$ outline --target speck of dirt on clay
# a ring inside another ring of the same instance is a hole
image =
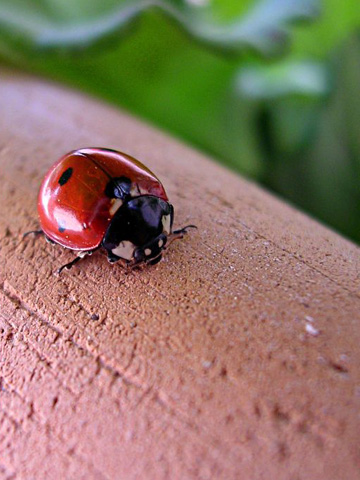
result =
[[[315,336],[319,335],[320,332],[309,323],[307,323],[305,328],[307,333],[309,333],[311,335]]]

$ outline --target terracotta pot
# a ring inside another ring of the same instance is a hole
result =
[[[129,116],[81,95],[38,80],[2,71],[0,86],[0,238],[0,477],[31,479],[277,479],[360,479],[360,350],[359,249],[346,240],[190,148]],[[119,265],[110,266],[101,252],[85,259],[70,271],[56,277],[54,270],[74,257],[71,252],[37,238],[22,239],[22,233],[37,227],[36,197],[41,180],[48,167],[65,152],[90,145],[119,149],[141,160],[160,177],[174,206],[176,227],[195,222],[199,231],[189,233],[183,241],[174,242],[159,265],[128,273]]]

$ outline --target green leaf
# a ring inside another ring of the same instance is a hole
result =
[[[317,97],[322,96],[329,92],[329,88],[328,73],[324,65],[317,62],[309,61],[292,61],[287,60],[271,65],[254,64],[246,65],[241,68],[237,79],[237,84],[241,94],[249,98],[260,99],[280,98],[290,95],[299,95],[307,97]]]
[[[328,56],[332,50],[345,41],[353,33],[360,28],[360,9],[359,0],[323,0],[323,4],[322,13],[319,21],[307,26],[305,29],[295,25],[293,36],[292,56],[299,58],[303,58],[304,56],[316,58],[323,58]]]
[[[269,119],[271,144],[268,153],[268,162],[265,176],[268,186],[290,199],[295,203],[341,231],[355,240],[360,241],[360,138],[359,134],[360,116],[360,99],[359,95],[360,75],[360,35],[353,35],[328,63],[328,71],[333,73],[332,88],[324,101],[309,98],[305,101],[296,96],[284,97],[274,104],[270,99],[266,106]]]
[[[258,2],[244,15],[239,15],[232,20],[225,23],[220,21],[210,4],[187,0],[137,0],[117,2],[109,0],[105,2],[96,1],[62,2],[53,0],[48,2],[44,0],[35,4],[29,0],[2,0],[0,11],[1,39],[18,47],[44,50],[57,48],[68,49],[89,47],[108,36],[123,30],[145,11],[156,8],[179,24],[187,32],[199,41],[207,43],[215,47],[239,52],[250,47],[266,54],[273,52],[283,45],[284,39],[288,34],[288,25],[295,20],[314,17],[318,12],[319,0],[265,0]]]
[[[272,0],[236,2],[222,0],[221,4],[191,0],[145,1],[119,2],[115,0],[92,1],[88,0],[38,0],[36,6],[29,0],[2,0],[0,12],[0,23],[5,27],[0,35],[0,51],[14,63],[61,80],[127,108],[201,147],[209,150],[230,165],[252,176],[259,176],[262,160],[258,153],[254,128],[251,123],[252,109],[246,100],[239,98],[233,87],[233,78],[240,61],[238,57],[220,56],[218,48],[226,48],[235,51],[247,51],[249,46],[268,53],[283,47],[289,24],[296,19],[312,15],[319,0]],[[80,54],[78,49],[97,45],[103,38],[109,42],[91,51],[91,55]],[[217,47],[217,50],[204,48],[205,43]],[[182,28],[178,29],[170,19],[175,19]],[[126,28],[134,24],[135,17],[137,30]],[[184,30],[192,34],[184,36]],[[119,32],[125,34],[118,39]],[[226,3],[230,8],[224,10]]]

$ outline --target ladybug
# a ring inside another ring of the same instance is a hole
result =
[[[86,148],[72,151],[62,157],[52,166],[43,179],[38,198],[38,208],[41,230],[27,233],[44,234],[48,241],[78,252],[77,257],[72,261],[59,269],[58,274],[65,268],[69,269],[83,257],[102,247],[107,253],[109,262],[113,263],[122,259],[129,265],[134,266],[146,263],[154,265],[160,261],[164,250],[171,240],[182,237],[187,230],[195,225],[189,225],[179,230],[173,231],[174,210],[160,181],[145,165],[129,155],[115,150],[100,148]]]

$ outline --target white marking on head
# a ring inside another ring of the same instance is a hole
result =
[[[135,247],[133,243],[129,241],[123,241],[119,243],[119,244],[116,248],[112,249],[112,253],[123,259],[130,260],[133,258],[134,250],[135,252]]]
[[[109,210],[110,215],[113,216],[114,216],[118,209],[122,206],[123,202],[121,199],[116,198],[111,200],[111,206]]]
[[[171,215],[169,214],[167,215],[163,215],[162,217],[162,221],[163,229],[164,233],[169,234],[171,233]]]
[[[144,252],[146,256],[150,256],[152,252],[150,248],[146,248],[144,251]]]
[[[163,239],[159,239],[158,243],[158,247],[161,248],[162,247],[164,243]]]

